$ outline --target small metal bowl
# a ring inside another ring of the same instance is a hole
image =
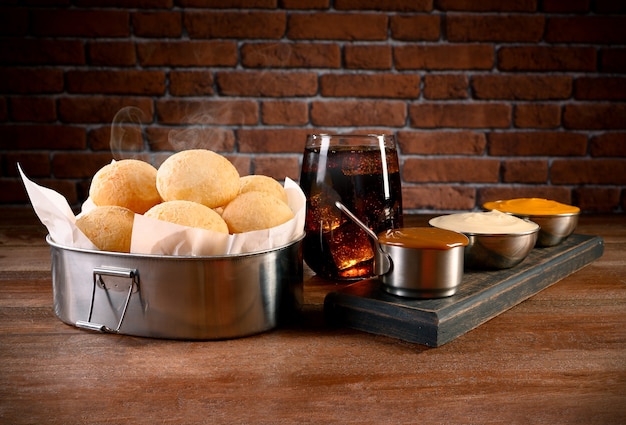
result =
[[[462,281],[464,269],[464,249],[469,240],[462,234],[448,230],[429,227],[409,228],[393,229],[388,232],[400,235],[405,234],[407,239],[399,238],[404,242],[396,243],[392,237],[388,242],[380,242],[381,253],[388,256],[390,265],[389,270],[378,276],[386,292],[399,296],[414,298],[439,298],[452,296],[456,293]],[[411,247],[411,237],[427,241],[432,238],[433,242],[426,242],[417,247]],[[443,243],[435,242],[435,238],[451,241],[451,247],[442,248]],[[381,254],[376,254],[378,259]]]
[[[472,269],[505,269],[514,267],[523,261],[528,255],[536,244],[539,228],[525,233],[497,234],[481,234],[463,233],[469,238],[469,243],[465,248],[464,257],[465,267]]]
[[[374,272],[386,292],[402,297],[417,298],[439,298],[451,296],[455,294],[462,280],[464,268],[463,259],[463,249],[469,241],[462,233],[434,227],[419,227],[392,229],[377,234],[369,228],[344,205],[339,201],[334,204],[366,233],[375,244]]]
[[[573,233],[577,226],[579,217],[579,213],[573,213],[569,214],[549,215],[530,215],[512,214],[523,219],[527,219],[538,224],[540,228],[537,239],[536,246],[541,247],[549,247],[559,245]]]
[[[488,212],[473,212],[452,214],[433,218],[428,222],[431,226],[460,232],[468,238],[469,242],[464,251],[464,263],[466,268],[473,269],[504,269],[514,267],[525,259],[536,244],[537,237],[540,227],[535,223],[497,211]]]
[[[580,212],[579,208],[552,200],[540,198],[514,198],[516,199],[502,200],[484,203],[483,206],[486,210],[496,210],[527,220],[537,223],[540,227],[538,236],[536,246],[541,247],[548,247],[557,245],[561,243],[573,233],[578,223],[578,219]]]

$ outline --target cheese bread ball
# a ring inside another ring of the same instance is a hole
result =
[[[278,198],[287,204],[287,195],[282,185],[278,181],[271,177],[263,175],[248,175],[240,178],[240,185],[239,194],[255,191],[265,192]]]
[[[235,167],[224,157],[210,150],[198,149],[193,149],[175,153],[164,161],[157,171],[156,184],[159,192],[164,201],[183,200],[196,202],[211,208],[224,206],[237,196],[239,189],[239,174]]]
[[[230,233],[241,233],[269,228],[277,226],[286,222],[294,217],[293,213],[286,203],[275,197],[266,193],[257,191],[253,191],[240,194],[223,209],[222,217],[228,226]]]
[[[97,248],[103,251],[123,252],[128,253],[130,249],[134,216],[134,212],[126,208],[118,206],[98,206],[93,209],[77,217],[76,224],[79,229],[88,237]]]
[[[156,168],[146,162],[132,159],[126,159],[111,163],[101,168],[93,177],[88,194],[96,206],[106,206],[113,205],[127,208],[136,213],[142,214],[153,206],[162,201],[156,187],[156,180],[157,172]]]
[[[200,228],[228,234],[228,228],[225,222],[219,214],[210,208],[198,203],[190,201],[179,200],[177,201],[167,201],[155,206],[145,213],[145,216],[156,219],[189,227]]]

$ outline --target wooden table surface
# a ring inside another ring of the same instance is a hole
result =
[[[44,243],[45,230],[29,209],[0,209],[0,424],[60,424],[83,423],[110,424],[200,424],[235,423],[300,424],[344,423],[351,424],[410,423],[439,424],[626,424],[626,215],[582,216],[576,233],[602,236],[606,242],[603,257],[468,333],[436,349],[349,329],[329,327],[323,320],[322,305],[325,295],[340,286],[305,273],[305,302],[301,324],[242,339],[198,342],[161,340],[90,332],[66,325],[55,317],[53,310],[49,247]],[[425,223],[425,217],[411,217],[410,225]]]

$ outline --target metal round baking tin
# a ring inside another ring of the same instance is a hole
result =
[[[106,252],[65,247],[54,243],[49,236],[45,239],[51,248],[54,310],[59,319],[68,324],[87,329],[138,336],[171,339],[208,340],[236,338],[267,331],[293,316],[302,306],[303,279],[302,238],[276,249],[246,254],[208,257],[146,255]]]

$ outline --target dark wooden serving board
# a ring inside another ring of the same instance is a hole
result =
[[[575,234],[556,247],[535,248],[523,262],[510,269],[494,271],[465,271],[459,290],[455,295],[447,298],[422,300],[403,298],[386,293],[381,288],[378,280],[370,279],[349,285],[338,291],[329,293],[324,300],[324,312],[329,323],[396,338],[433,347],[438,347],[458,337],[525,300],[602,256],[604,245],[601,237]]]

